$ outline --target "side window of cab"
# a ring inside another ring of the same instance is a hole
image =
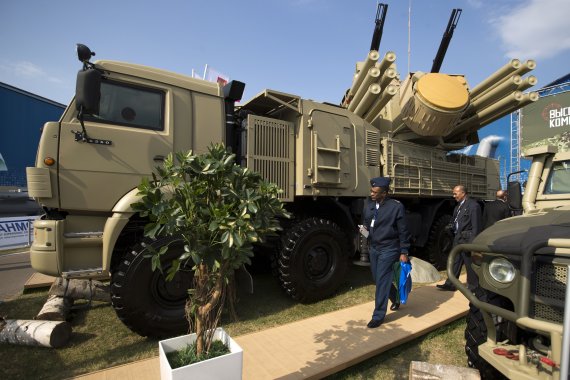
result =
[[[163,91],[143,87],[110,80],[104,80],[101,84],[101,94],[99,111],[99,115],[95,116],[87,116],[86,120],[104,123],[159,131],[164,130],[164,111],[165,95]]]

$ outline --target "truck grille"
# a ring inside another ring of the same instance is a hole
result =
[[[534,281],[533,287],[534,299],[531,305],[531,309],[532,317],[543,320],[556,323],[563,323],[566,282],[568,274],[567,266],[558,264],[541,262],[536,261]]]

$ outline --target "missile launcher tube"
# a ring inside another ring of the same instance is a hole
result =
[[[353,98],[350,102],[348,106],[348,110],[355,112],[354,111],[368,90],[369,86],[373,83],[377,82],[380,75],[380,70],[375,67],[371,67],[366,74],[362,83],[358,88]]]
[[[523,82],[522,78],[518,75],[514,75],[510,77],[510,78],[491,90],[486,92],[472,101],[467,110],[467,112],[474,110],[480,110],[484,108],[493,102],[501,99],[511,93],[518,90],[518,88]]]
[[[518,75],[522,76],[527,73],[535,69],[536,67],[536,61],[534,60],[527,60],[522,64],[520,68],[519,68],[513,72],[514,75]]]
[[[523,95],[521,91],[516,91],[511,94],[503,98],[497,102],[481,110],[474,115],[465,120],[459,122],[451,132],[446,136],[454,136],[467,131],[471,127],[485,119],[489,118],[515,105],[518,105],[523,98]]]
[[[373,67],[377,61],[379,57],[379,53],[374,50],[369,52],[367,57],[358,75],[355,79],[348,93],[347,99],[350,100],[350,97],[355,95],[357,90],[361,85],[365,77],[364,73],[367,73],[369,69]]]
[[[374,103],[370,108],[368,112],[364,115],[364,119],[369,122],[373,121],[378,117],[382,110],[386,105],[398,91],[398,86],[393,85],[389,85],[384,91],[382,91],[381,95]]]
[[[385,70],[386,70],[395,62],[396,58],[396,54],[390,51],[385,54],[385,55],[381,62],[377,63],[376,62],[376,67],[380,69],[382,75]]]
[[[518,75],[522,77],[525,74],[531,71],[535,68],[536,68],[536,64],[534,60],[527,60],[526,62],[522,63],[520,67],[514,71],[513,71],[512,75]],[[475,97],[476,98],[480,96],[482,96],[492,91],[498,86],[508,79],[508,77],[506,77],[501,79],[495,83],[483,92]]]
[[[397,75],[397,74],[396,70],[392,68],[387,68],[389,69],[386,69],[378,82],[381,88],[386,88],[392,81]]]
[[[473,99],[487,90],[491,87],[498,81],[506,77],[510,76],[513,72],[521,67],[521,62],[517,59],[513,59],[505,65],[476,86],[471,90],[471,98]]]
[[[517,89],[517,91],[524,91],[538,83],[538,81],[536,77],[531,75],[525,78],[524,77],[522,82]]]
[[[504,110],[504,111],[499,113],[480,121],[480,125],[483,126],[487,125],[515,111],[526,106],[527,105],[538,100],[539,96],[537,92],[530,92],[532,93],[523,94],[523,98],[520,102],[513,106]]]
[[[372,104],[377,98],[381,91],[381,87],[376,83],[372,83],[369,87],[367,91],[358,105],[355,109],[354,113],[361,117],[363,116],[365,112],[369,109]]]

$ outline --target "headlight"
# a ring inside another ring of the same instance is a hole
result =
[[[498,258],[491,261],[489,265],[489,272],[492,278],[498,282],[503,283],[509,283],[514,280],[515,274],[515,269],[513,265],[507,260],[503,258]]]

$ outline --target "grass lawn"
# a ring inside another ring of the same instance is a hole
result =
[[[158,341],[141,337],[131,332],[119,321],[110,305],[95,303],[91,309],[79,308],[74,310],[71,321],[73,330],[72,337],[67,347],[59,349],[39,348],[0,344],[0,356],[5,364],[0,367],[0,379],[61,379],[158,355]],[[347,280],[334,297],[312,304],[299,304],[287,297],[281,290],[275,279],[268,274],[254,275],[255,295],[242,295],[237,307],[239,321],[223,320],[222,325],[233,337],[370,301],[373,299],[374,288],[368,268],[353,266]],[[451,324],[354,366],[330,377],[334,379],[397,379],[408,378],[408,367],[411,360],[462,366],[466,364],[463,335],[465,324],[463,318]],[[9,319],[31,319],[38,313],[46,299],[47,290],[27,294],[0,304],[0,316]]]

